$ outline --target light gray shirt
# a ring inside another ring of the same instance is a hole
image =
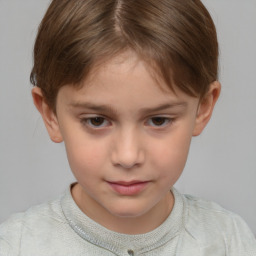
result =
[[[131,235],[116,233],[105,228],[86,216],[78,207],[71,196],[70,188],[59,199],[34,207],[23,213],[15,214],[0,226],[0,256],[59,256],[101,255],[111,256],[116,255],[129,256],[129,255],[166,256],[256,256],[256,240],[246,224],[240,217],[223,209],[219,205],[187,195],[181,195],[177,190],[173,189],[173,193],[175,198],[175,203],[172,212],[162,225],[149,233],[137,235]]]

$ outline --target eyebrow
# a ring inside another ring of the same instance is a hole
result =
[[[73,103],[70,103],[69,106],[71,106],[73,108],[77,108],[89,110],[97,112],[107,113],[113,115],[117,115],[118,111],[117,109],[112,107],[113,106],[102,104],[98,104],[87,102],[77,102]],[[141,114],[144,114],[156,112],[169,109],[178,108],[183,108],[183,109],[187,108],[187,102],[177,102],[173,103],[167,103],[163,104],[153,107],[149,107],[141,108],[140,111]]]
[[[152,112],[156,112],[169,109],[176,108],[186,108],[188,104],[186,103],[188,102],[178,102],[174,103],[169,103],[161,104],[161,105],[150,108],[141,108],[141,112],[144,113]]]

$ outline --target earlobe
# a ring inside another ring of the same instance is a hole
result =
[[[41,89],[40,88],[35,86],[32,90],[32,95],[34,104],[40,113],[42,117],[47,130],[50,137],[53,142],[58,143],[62,142],[63,140],[59,127],[59,125],[56,114],[54,112],[48,105],[45,100]]]
[[[198,136],[202,132],[209,121],[211,117],[215,104],[217,101],[219,97],[221,89],[221,85],[217,80],[210,85],[208,93],[203,97],[199,104],[197,114],[196,121],[193,133],[193,136]]]

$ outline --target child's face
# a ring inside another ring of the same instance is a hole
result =
[[[78,204],[90,217],[94,218],[103,225],[108,226],[106,216],[128,218],[133,218],[150,215],[152,211],[157,212],[157,208],[168,215],[171,210],[173,202],[170,190],[181,174],[187,158],[190,142],[197,125],[197,117],[199,100],[189,96],[178,90],[176,96],[166,85],[162,84],[163,90],[158,86],[144,62],[137,59],[135,55],[128,53],[108,62],[86,81],[82,88],[78,90],[70,86],[62,87],[58,93],[57,102],[57,124],[59,132],[65,143],[68,159],[72,170],[80,186],[80,192],[74,196]],[[55,136],[51,135],[53,141]]]

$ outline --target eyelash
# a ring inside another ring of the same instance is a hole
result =
[[[99,124],[101,125],[93,125],[92,122],[93,120],[96,121],[96,119],[101,119],[97,121],[103,121],[103,124],[105,123],[109,123],[110,125],[110,122],[105,118],[101,116],[94,116],[96,117],[82,118],[81,120],[82,124],[88,126],[93,129],[97,129],[104,128],[107,126],[110,126],[105,124],[105,125]]]
[[[86,126],[87,126],[92,129],[98,129],[105,128],[109,126],[111,126],[111,122],[106,119],[105,117],[99,116],[93,116],[95,117],[83,118],[81,119],[81,123]],[[164,128],[169,125],[171,125],[174,120],[175,119],[167,117],[161,116],[156,116],[149,118],[146,123],[147,125],[155,128]],[[102,123],[98,125],[91,124],[93,120],[97,122],[98,121],[102,121]],[[163,121],[163,124],[159,124],[159,125],[152,123],[155,121]]]
[[[173,119],[174,118],[170,118],[161,116],[154,116],[156,117],[152,117],[146,122],[150,125],[148,126],[151,126],[155,128],[163,128],[172,123]],[[154,121],[159,122],[159,120],[161,124],[158,125],[154,123]],[[162,122],[163,120],[163,124]]]

